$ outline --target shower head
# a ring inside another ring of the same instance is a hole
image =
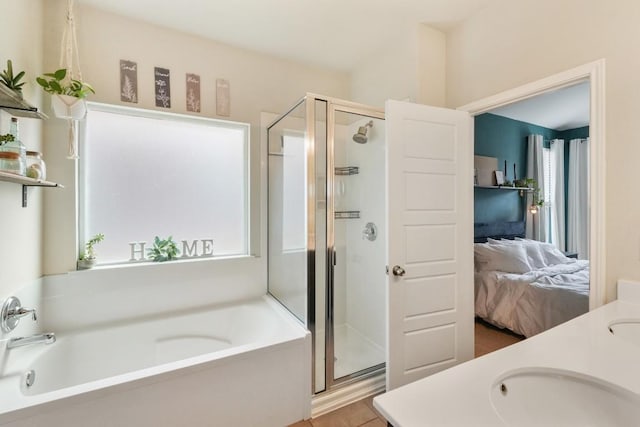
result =
[[[363,144],[367,142],[368,140],[367,133],[369,128],[373,127],[373,121],[370,121],[364,126],[359,127],[357,133],[353,135],[353,140],[358,143]]]

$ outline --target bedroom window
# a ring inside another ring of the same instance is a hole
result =
[[[94,234],[103,233],[106,239],[96,248],[99,264],[109,264],[148,261],[147,250],[153,246],[155,236],[165,239],[171,236],[177,245],[181,257],[236,256],[248,254],[248,156],[249,124],[91,103],[81,136],[79,212],[80,249]]]
[[[550,148],[543,148],[543,161],[544,183],[544,207],[546,216],[549,220],[546,223],[547,229],[546,238],[546,242],[558,245],[558,242],[554,242],[554,236],[558,235],[556,229],[555,231],[556,223],[551,218],[555,215],[554,208],[554,202],[556,199],[557,180],[556,171],[558,171],[556,163],[557,160]]]

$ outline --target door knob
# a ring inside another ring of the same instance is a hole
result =
[[[396,265],[392,268],[392,272],[394,276],[399,276],[401,277],[405,275],[406,271],[401,266],[397,265]]]

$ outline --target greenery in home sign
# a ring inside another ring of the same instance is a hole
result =
[[[60,69],[52,73],[44,73],[43,76],[35,78],[37,82],[47,93],[61,95],[66,95],[78,98],[85,98],[90,93],[95,93],[95,91],[91,85],[76,79],[68,79],[68,83],[65,79],[67,76],[67,69]]]
[[[147,255],[150,259],[156,262],[162,262],[172,260],[178,257],[179,251],[176,243],[171,236],[165,239],[160,239],[157,235],[154,240],[154,246],[148,250]]]

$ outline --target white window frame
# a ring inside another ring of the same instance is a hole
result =
[[[244,153],[243,174],[245,178],[244,208],[245,216],[244,221],[245,253],[235,255],[194,258],[179,258],[170,262],[199,261],[212,261],[236,258],[250,257],[252,253],[252,227],[250,226],[252,213],[251,197],[250,154],[250,124],[241,122],[224,120],[153,110],[93,102],[87,102],[88,115],[92,111],[96,111],[155,119],[178,121],[186,123],[217,125],[223,127],[246,128],[243,146]],[[76,202],[77,234],[78,238],[77,255],[81,252],[89,236],[86,235],[86,216],[87,208],[85,204],[87,187],[85,184],[87,180],[86,166],[82,160],[88,121],[84,120],[80,123],[78,148],[79,158],[77,171],[77,182],[78,194]],[[124,261],[116,262],[99,263],[100,267],[118,266],[138,264],[157,264],[151,260],[137,261]],[[147,249],[152,246],[152,242],[148,241]]]

